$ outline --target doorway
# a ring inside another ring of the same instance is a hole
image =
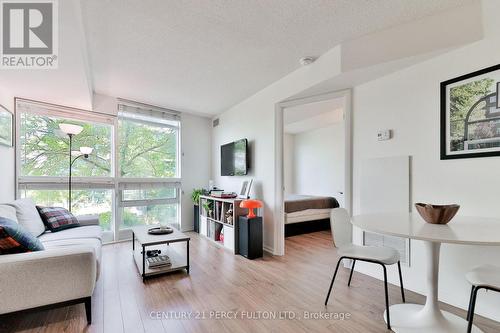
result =
[[[281,255],[285,253],[285,236],[309,232],[329,228],[329,219],[331,208],[341,206],[351,212],[352,200],[352,179],[351,100],[351,90],[345,90],[281,102],[276,107],[276,202],[275,219],[276,223],[275,242],[275,253]]]

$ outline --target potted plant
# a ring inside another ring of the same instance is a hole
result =
[[[203,207],[206,213],[209,218],[213,218],[213,201],[208,200],[210,201],[206,201],[203,203]]]
[[[199,232],[199,219],[200,209],[199,211],[200,196],[208,194],[208,192],[204,189],[193,189],[193,191],[191,195],[194,205],[194,230],[195,232]]]

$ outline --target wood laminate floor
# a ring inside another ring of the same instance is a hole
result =
[[[351,286],[347,288],[348,270],[341,268],[329,305],[326,309],[323,304],[337,257],[329,232],[318,232],[286,238],[287,255],[283,257],[266,256],[262,259],[250,261],[240,256],[236,256],[191,232],[191,274],[177,273],[152,279],[143,284],[132,259],[130,242],[103,246],[102,272],[93,297],[93,325],[86,326],[84,307],[79,305],[24,315],[9,315],[0,324],[1,332],[104,332],[108,333],[133,332],[232,332],[387,332],[383,318],[384,302],[382,281],[355,272]],[[476,316],[476,323],[486,332],[500,332],[500,324]],[[335,319],[304,319],[304,310],[311,314],[331,313]],[[400,294],[398,286],[390,286],[390,298],[392,304],[400,302]],[[406,301],[423,304],[424,297],[408,291]],[[465,311],[442,305],[449,311],[465,317]],[[338,317],[349,314],[343,321]],[[231,318],[221,318],[225,315]]]

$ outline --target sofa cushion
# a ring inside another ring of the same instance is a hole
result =
[[[0,216],[0,254],[9,254],[29,252],[44,250],[42,243],[21,225],[12,220]]]
[[[45,227],[43,222],[40,216],[33,200],[28,198],[23,199],[19,199],[7,204],[8,205],[16,209],[17,222],[26,228],[32,235],[36,237],[40,235],[45,231]]]
[[[83,226],[75,228],[68,229],[58,232],[46,232],[38,237],[43,243],[51,241],[70,239],[91,238],[98,239],[100,242],[102,238],[102,227],[93,225],[91,226]]]
[[[73,239],[63,239],[43,242],[46,249],[54,249],[74,246],[76,245],[83,246],[87,246],[91,247],[94,251],[96,257],[97,263],[96,261],[97,267],[97,272],[96,281],[99,276],[101,260],[101,241],[96,238],[75,238]]]
[[[70,212],[66,209],[61,207],[46,207],[36,206],[37,209],[43,222],[49,231],[56,232],[80,226],[77,218]]]
[[[16,210],[15,208],[6,204],[0,204],[0,217],[3,217],[11,220],[17,223],[17,219]]]

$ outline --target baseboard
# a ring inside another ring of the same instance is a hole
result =
[[[275,249],[267,246],[263,246],[263,250],[268,253],[272,255],[276,255],[274,250]]]

